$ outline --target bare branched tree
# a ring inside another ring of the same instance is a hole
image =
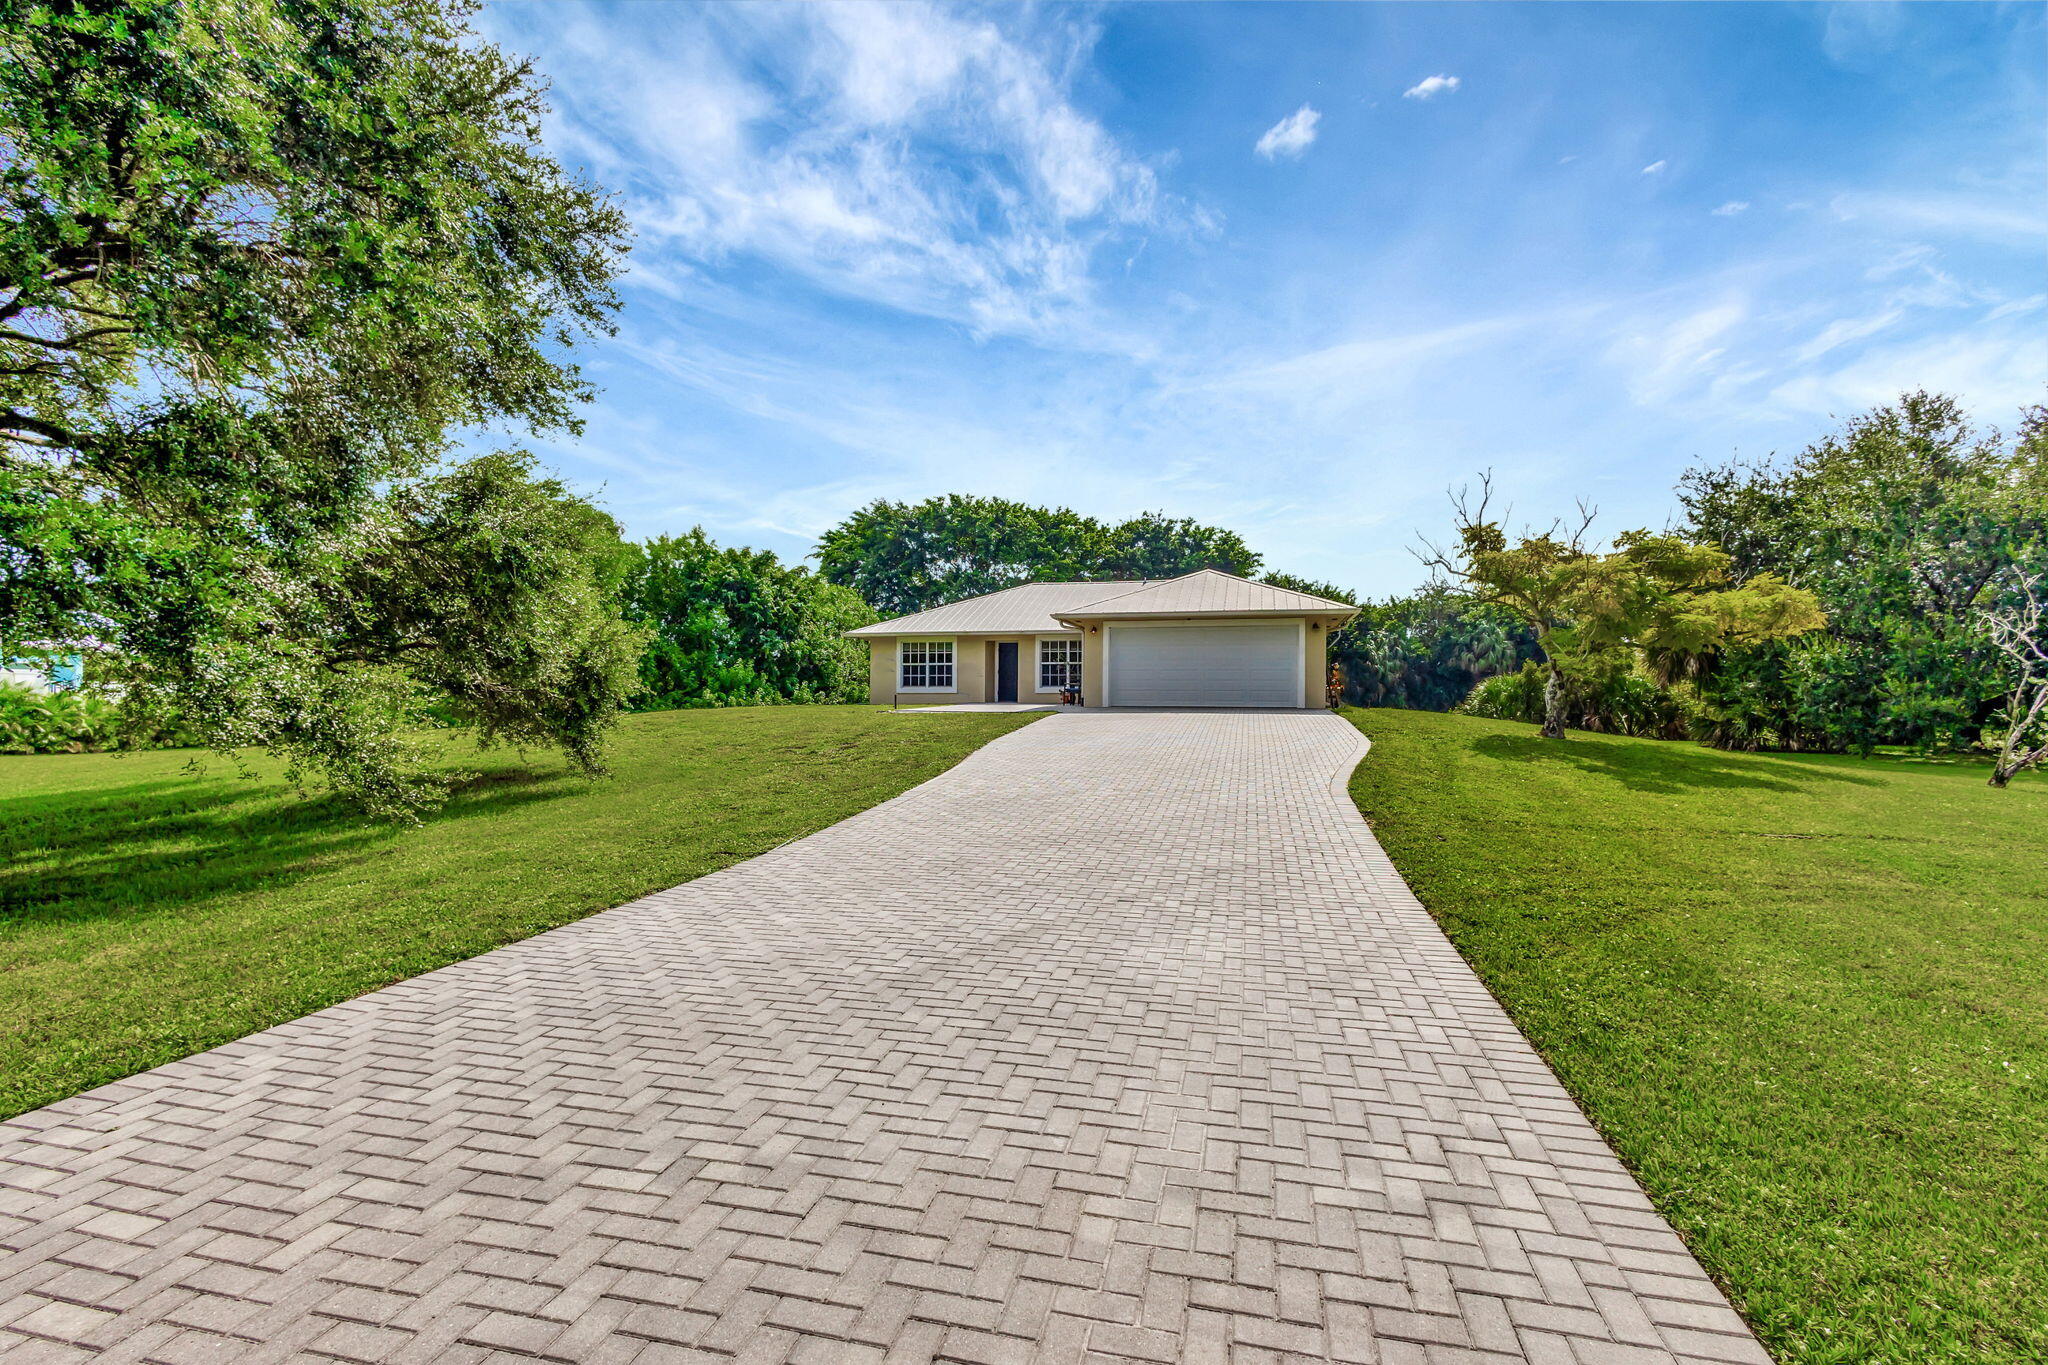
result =
[[[1583,566],[1595,558],[1586,543],[1596,510],[1580,500],[1576,524],[1560,518],[1539,534],[1525,531],[1520,544],[1511,548],[1502,524],[1513,509],[1507,509],[1498,521],[1489,515],[1493,492],[1491,471],[1481,474],[1477,501],[1467,487],[1450,495],[1458,543],[1450,548],[1424,539],[1415,554],[1433,573],[1459,585],[1476,600],[1505,610],[1533,631],[1546,668],[1545,715],[1540,734],[1547,739],[1565,737],[1565,662],[1573,649],[1574,599],[1584,586]]]
[[[2017,597],[1995,606],[1980,606],[1977,610],[1994,644],[2009,661],[2012,682],[2002,715],[2006,728],[1989,784],[2003,789],[2015,774],[2048,761],[2048,576],[2035,574],[2022,578]]]

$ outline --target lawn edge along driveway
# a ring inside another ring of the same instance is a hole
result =
[[[1817,1365],[1883,1360],[2014,1365],[2048,1359],[2048,1044],[2039,1023],[2048,1013],[2048,779],[1993,791],[1984,765],[1964,758],[1731,753],[1689,744],[1580,733],[1545,742],[1531,725],[1414,711],[1351,712],[1376,741],[1352,788],[1401,871],[1781,1360]]]
[[[1327,712],[1095,712],[1057,715],[997,739],[933,780],[804,839],[683,885],[0,1125],[0,1333],[148,1358],[313,1352],[371,1361],[483,1361],[497,1351],[574,1362],[743,1354],[750,1360],[1251,1359],[1279,1353],[1348,1361],[1768,1362],[1754,1339],[1396,874],[1341,785],[1366,746],[1354,727]]]
[[[0,824],[0,1110],[6,1116],[227,1041],[719,869],[836,822],[943,771],[985,741],[1032,722],[1035,716],[897,716],[854,705],[675,710],[626,717],[609,744],[610,776],[587,780],[548,754],[475,750],[457,735],[446,737],[443,763],[467,774],[444,809],[413,829],[370,822],[335,802],[295,795],[273,764],[256,758],[253,780],[219,757],[192,775],[193,751],[0,757],[6,817]]]

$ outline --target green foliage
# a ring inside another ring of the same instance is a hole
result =
[[[1259,581],[1266,584],[1353,605],[1357,605],[1357,593],[1330,583],[1313,580],[1282,572],[1272,572],[1260,576]]]
[[[622,591],[628,617],[653,633],[640,667],[641,693],[634,709],[860,701],[866,699],[868,650],[862,642],[843,639],[843,631],[873,622],[875,614],[850,590],[780,561],[770,552],[719,548],[697,527],[684,537],[663,537],[637,548]]]
[[[433,797],[399,733],[427,707],[449,705],[488,738],[557,745],[587,769],[632,677],[606,586],[619,554],[615,529],[511,454],[456,464],[449,433],[497,424],[562,429],[587,389],[562,353],[577,333],[607,328],[625,228],[620,214],[537,151],[541,93],[534,79],[431,0],[0,0],[0,462],[0,619],[17,639],[108,639],[135,663],[144,694],[180,712],[209,746],[268,746],[379,812],[405,814]]]
[[[188,745],[191,737],[174,719],[150,714],[139,704],[117,700],[117,689],[62,689],[48,692],[18,683],[0,683],[0,754],[74,753],[119,749],[142,749]]]
[[[885,617],[901,615],[1034,581],[1165,578],[1209,567],[1248,577],[1262,562],[1233,532],[1151,512],[1113,526],[1063,508],[1040,508],[1003,499],[952,494],[913,504],[877,500],[822,535],[816,554],[824,579],[850,588]]]
[[[1574,681],[1582,692],[1595,693],[1641,654],[1660,676],[1696,672],[1716,654],[1748,644],[1806,634],[1825,623],[1814,596],[1767,571],[1738,584],[1729,584],[1729,555],[1718,548],[1640,529],[1619,534],[1611,551],[1595,551],[1584,542],[1593,515],[1585,509],[1575,530],[1560,525],[1511,543],[1504,529],[1486,516],[1490,483],[1476,510],[1457,502],[1459,544],[1455,551],[1432,550],[1428,563],[1464,585],[1475,601],[1505,613],[1530,631],[1546,668],[1542,734],[1557,739],[1567,727],[1567,694]]]
[[[1734,747],[1774,746],[1868,751],[1882,743],[1940,750],[1975,743],[2007,693],[2005,667],[1987,629],[1985,610],[2015,604],[2026,574],[2048,567],[2048,409],[2032,409],[2013,439],[1974,430],[1953,398],[1919,392],[1853,420],[1782,465],[1754,464],[1695,469],[1684,475],[1680,490],[1693,534],[1726,552],[1734,581],[1745,586],[1774,575],[1814,594],[1829,618],[1826,632],[1727,652],[1699,676],[1715,742]]]
[[[1331,639],[1331,653],[1343,671],[1346,700],[1354,704],[1445,711],[1459,705],[1481,679],[1514,670],[1537,653],[1534,635],[1511,615],[1440,585],[1431,585],[1410,596],[1362,605],[1357,616]]]
[[[1783,1365],[2040,1365],[2048,1353],[2048,1063],[2048,893],[2048,777],[2024,772],[1998,796],[1982,786],[1990,765],[1962,758],[1759,755],[1590,734],[1558,747],[1520,727],[1467,717],[1386,710],[1348,713],[1374,743],[1352,777],[1352,794],[1398,869]]]
[[[0,682],[0,754],[73,753],[113,747],[119,743],[119,720],[117,708],[104,698],[73,691],[44,692],[18,683]]]
[[[1685,690],[1665,687],[1646,675],[1632,655],[1622,653],[1598,660],[1594,666],[1567,673],[1563,682],[1561,703],[1566,729],[1664,739],[1680,739],[1692,732],[1697,708]],[[1480,681],[1454,710],[1477,717],[1542,724],[1546,715],[1547,670],[1532,659],[1516,671]]]

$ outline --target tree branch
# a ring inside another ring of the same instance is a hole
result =
[[[48,338],[0,327],[0,341],[12,341],[56,350],[77,351],[87,343],[103,336],[133,334],[137,329],[131,327],[110,325],[90,329],[60,338]]]

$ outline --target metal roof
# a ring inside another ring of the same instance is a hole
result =
[[[1174,616],[1356,614],[1356,606],[1207,569],[1172,579],[1137,586],[1121,594],[1061,612],[1063,620]]]
[[[1032,583],[983,595],[845,632],[852,637],[893,636],[917,634],[1053,634],[1071,631],[1068,620],[1170,616],[1354,614],[1355,606],[1207,569],[1166,580]]]
[[[854,637],[934,633],[1058,634],[1072,631],[1054,617],[1058,613],[1142,587],[1143,581],[1116,581],[1031,583],[971,598],[855,629],[845,634]]]

